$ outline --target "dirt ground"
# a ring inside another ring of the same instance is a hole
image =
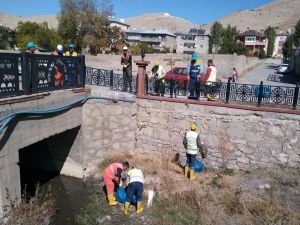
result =
[[[251,225],[266,224],[270,225],[274,224],[300,225],[300,170],[288,168],[274,169],[261,169],[250,171],[235,171],[228,169],[217,171],[206,170],[205,172],[196,174],[197,178],[191,181],[183,175],[183,169],[170,159],[163,156],[159,157],[154,157],[143,154],[126,152],[126,153],[109,157],[99,165],[99,170],[103,171],[103,169],[113,161],[119,161],[128,160],[131,166],[136,166],[143,170],[145,177],[145,189],[143,201],[144,205],[144,212],[138,216],[135,211],[135,206],[131,206],[129,216],[125,216],[122,211],[123,204],[113,207],[107,206],[104,192],[98,192],[93,198],[94,205],[100,206],[94,219],[91,219],[90,223],[85,220],[85,216],[90,215],[88,210],[78,216],[79,220],[78,224],[150,224],[156,225],[157,224],[215,224],[247,224]],[[155,190],[154,202],[152,207],[147,208],[147,195],[149,190]]]

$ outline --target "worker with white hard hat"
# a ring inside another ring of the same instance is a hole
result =
[[[61,55],[62,57],[63,53],[63,46],[60,44],[58,44],[56,49],[52,54],[52,55],[59,56]]]
[[[130,53],[128,52],[128,48],[129,47],[125,46],[123,48],[123,54],[121,58],[121,64],[123,68],[123,83],[124,81],[123,87],[123,91],[127,91],[129,85],[129,91],[132,92],[132,57]]]

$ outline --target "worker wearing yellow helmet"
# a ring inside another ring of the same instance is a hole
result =
[[[154,65],[152,69],[151,70],[152,78],[154,78],[154,89],[157,96],[164,96],[165,90],[165,77],[166,73],[164,69],[158,60],[153,62]]]
[[[187,156],[186,164],[184,168],[184,174],[187,178],[189,173],[189,177],[190,181],[195,179],[194,171],[197,153],[199,148],[201,152],[202,151],[202,144],[200,139],[200,135],[196,132],[198,126],[197,123],[193,122],[191,126],[190,131],[186,132],[183,142],[184,146],[186,149],[186,158]],[[203,159],[206,157],[206,153],[201,153]]]

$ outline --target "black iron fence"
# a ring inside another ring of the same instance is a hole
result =
[[[116,73],[112,70],[106,70],[87,67],[86,72],[86,84],[91,85],[103,86],[110,87],[110,89],[118,91],[123,91],[130,92],[130,85],[131,87],[131,92],[134,93],[136,92],[136,83],[137,81],[136,76],[132,76],[132,78],[127,81],[128,83],[127,88],[125,83],[126,81],[123,76],[123,74],[117,73]]]
[[[232,102],[237,103],[255,105],[259,106],[263,105],[270,106],[282,106],[293,107],[295,110],[300,103],[299,88],[297,84],[295,87],[278,86],[264,85],[262,81],[260,84],[251,84],[233,83],[230,79],[226,82],[215,82],[208,85],[204,82],[198,83],[198,89],[194,96],[191,96],[187,82],[178,82],[174,80],[166,80],[164,87],[165,92],[164,97],[186,98],[190,98],[203,100],[207,98],[207,95],[212,96],[215,101],[228,103]],[[110,70],[105,70],[93,68],[87,68],[86,75],[86,84],[110,87],[113,90],[117,90],[129,91],[129,88],[124,90],[124,80],[122,74],[118,74]],[[155,80],[146,78],[145,86],[145,95],[156,95],[155,90]],[[136,87],[136,76],[134,76],[132,80],[132,92],[135,93]]]
[[[17,54],[9,53],[0,53],[0,98],[23,95],[27,95],[35,93],[44,92],[60,89],[67,89],[71,88],[84,87],[85,83],[85,74],[86,70],[85,65],[85,56],[74,57],[70,57],[46,55],[39,55],[24,53]]]

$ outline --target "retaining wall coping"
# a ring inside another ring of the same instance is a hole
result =
[[[277,108],[265,107],[261,107],[245,105],[227,103],[219,102],[213,102],[197,100],[186,99],[174,98],[170,98],[154,96],[145,96],[137,95],[137,99],[141,99],[159,101],[172,102],[177,103],[192,104],[210,106],[222,107],[229,108],[246,110],[255,111],[269,112],[290,114],[299,115],[300,115],[300,110],[287,109]]]

